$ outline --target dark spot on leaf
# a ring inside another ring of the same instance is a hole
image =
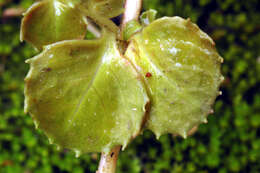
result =
[[[147,72],[145,76],[148,78],[153,76],[152,75],[150,72],[149,72]]]
[[[110,156],[112,158],[114,154],[114,152],[112,152]]]
[[[52,69],[48,67],[49,68],[45,68],[41,71],[46,72],[50,72]]]

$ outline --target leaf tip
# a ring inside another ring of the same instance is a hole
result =
[[[49,144],[53,144],[53,140],[54,141],[52,138],[48,138]]]
[[[206,124],[208,123],[208,120],[206,118],[201,121]],[[214,112],[213,109],[212,111]]]
[[[74,149],[76,159],[77,157],[78,159],[81,155],[81,151],[77,149]]]
[[[155,136],[156,134],[156,138],[158,141],[161,135],[160,133],[156,133]]]
[[[124,151],[126,149],[127,145],[127,141],[124,141],[123,145],[122,146],[122,151]]]
[[[185,131],[183,131],[181,135],[184,139],[187,139],[187,132]]]
[[[39,127],[39,121],[38,123],[35,119],[33,122],[34,122],[35,128],[36,129],[40,128]]]
[[[219,61],[220,63],[224,63],[224,59],[221,57],[219,57]]]
[[[61,149],[62,148],[58,145],[57,144],[56,148],[59,152]]]
[[[31,59],[27,59],[26,61],[25,59],[25,63],[30,64],[31,63]]]
[[[225,78],[223,77],[225,76],[221,76],[220,79],[221,82],[223,82]]]

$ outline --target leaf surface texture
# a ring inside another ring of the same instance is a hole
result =
[[[25,94],[26,98],[25,103],[25,110],[29,112],[40,128],[44,130],[50,139],[62,147],[73,149],[82,152],[109,152],[111,148],[117,145],[121,145],[126,146],[128,142],[140,132],[146,105],[149,100],[145,90],[138,74],[134,69],[130,62],[123,58],[117,50],[115,38],[114,34],[105,34],[101,39],[93,40],[78,40],[58,42],[47,46],[41,54],[29,60],[31,68],[26,78]]]
[[[164,17],[153,22],[142,30],[143,31],[133,37],[129,46],[126,52],[126,56],[132,61],[145,80],[151,100],[151,106],[150,117],[147,123],[147,128],[152,130],[158,138],[162,134],[169,133],[181,135],[185,138],[189,130],[200,123],[206,121],[206,116],[210,113],[212,105],[218,93],[219,86],[223,78],[220,72],[220,65],[223,60],[217,53],[213,42],[210,37],[203,32],[194,24],[189,20],[185,20],[179,17]]]

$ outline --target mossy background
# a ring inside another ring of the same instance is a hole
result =
[[[192,21],[196,23],[215,40],[218,51],[225,60],[222,69],[225,80],[221,88],[223,95],[217,98],[214,115],[210,115],[208,124],[201,125],[197,133],[185,140],[179,137],[174,138],[170,135],[164,135],[157,141],[152,133],[148,131],[134,140],[125,151],[120,153],[117,172],[126,173],[147,173],[210,172],[218,172],[222,173],[233,172],[260,173],[260,167],[260,58],[260,0],[249,0],[245,1],[231,0],[144,0],[144,9],[152,8],[158,10],[158,16],[172,16],[177,15],[185,18],[189,17]],[[29,44],[19,42],[19,30],[21,17],[3,18],[3,12],[8,8],[14,7],[27,8],[32,4],[34,0],[0,0],[0,173],[64,173],[71,172],[75,173],[94,172],[98,167],[99,154],[87,154],[75,159],[74,153],[70,151],[58,151],[55,146],[49,144],[47,139],[40,130],[35,130],[31,117],[23,113],[23,97],[24,78],[30,66],[23,62],[37,53]]]

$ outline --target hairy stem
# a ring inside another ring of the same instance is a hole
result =
[[[138,16],[139,17],[142,5],[142,0],[126,0],[125,7],[125,11],[123,17],[123,19],[121,25],[121,31],[122,31],[126,24],[128,22],[132,20],[138,20]]]
[[[113,148],[111,152],[107,154],[103,153],[102,152],[101,159],[99,165],[98,171],[95,173],[114,173],[116,169],[116,165],[119,152],[121,148],[121,146],[117,146]]]

